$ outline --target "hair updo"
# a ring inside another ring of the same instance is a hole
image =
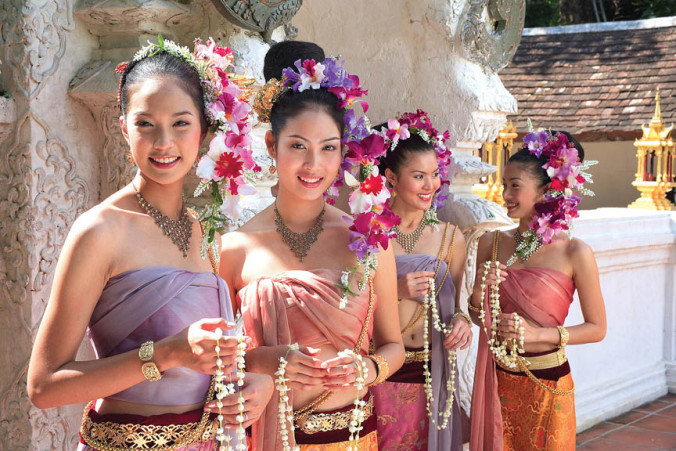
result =
[[[135,61],[130,61],[123,73],[120,82],[120,104],[122,113],[126,118],[130,97],[130,91],[131,87],[148,79],[158,77],[173,76],[186,94],[190,96],[199,113],[199,118],[202,131],[206,131],[208,125],[204,109],[203,91],[199,75],[191,66],[172,55],[165,52],[159,52],[158,54]]]
[[[527,170],[530,174],[538,183],[538,189],[552,182],[546,171],[542,166],[546,164],[550,159],[543,153],[539,158],[529,152],[528,146],[524,146],[517,152],[510,157],[507,164],[518,163],[523,169]],[[580,143],[570,134],[565,131],[561,131],[551,130],[552,135],[559,133],[565,135],[578,151],[578,155],[580,162],[584,161],[584,150]]]
[[[325,60],[325,54],[323,49],[315,43],[302,41],[282,41],[271,46],[265,56],[263,72],[266,82],[273,78],[280,80],[282,76],[283,69],[290,67],[298,60],[313,59],[318,62]]]
[[[333,120],[339,129],[341,137],[344,132],[344,112],[337,108],[337,97],[325,88],[318,89],[307,89],[301,92],[295,92],[291,90],[286,90],[273,105],[270,114],[270,122],[273,135],[277,137],[286,124],[288,120],[297,116],[307,110],[318,110],[326,112]],[[303,60],[314,59],[317,63],[322,61],[326,58],[323,49],[316,44],[310,42],[296,41],[283,41],[272,46],[268,51],[265,57],[263,70],[266,81],[274,78],[281,80],[284,68],[293,67],[297,60]]]
[[[417,134],[411,133],[408,139],[403,140],[399,140],[394,150],[388,150],[378,166],[380,174],[384,176],[385,169],[389,169],[396,174],[399,175],[401,169],[414,154],[420,154],[428,152],[434,153],[434,148],[432,144],[427,142]],[[377,130],[388,127],[386,122],[373,127]]]

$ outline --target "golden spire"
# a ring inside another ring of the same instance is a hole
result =
[[[643,137],[640,141],[648,141],[668,139],[673,128],[673,124],[669,127],[665,127],[661,114],[659,88],[657,88],[655,99],[656,104],[655,107],[655,113],[648,126],[642,125],[643,133]]]
[[[656,104],[655,108],[655,112],[651,122],[656,123],[662,123],[662,118],[661,114],[660,101],[659,87],[657,87],[655,99]]]

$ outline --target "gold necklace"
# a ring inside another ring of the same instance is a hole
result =
[[[154,219],[155,223],[161,228],[165,236],[169,237],[182,253],[184,258],[187,258],[192,231],[192,226],[185,204],[182,205],[182,213],[178,220],[173,220],[165,215],[145,200],[138,190],[136,190],[136,197],[139,205],[147,215]]]
[[[284,222],[275,204],[274,208],[276,229],[281,236],[284,243],[288,245],[290,249],[302,262],[307,254],[312,245],[316,242],[318,235],[322,232],[324,223],[325,203],[313,225],[308,231],[300,233],[295,232],[288,228]]]
[[[397,235],[396,240],[408,255],[412,253],[424,230],[428,223],[425,220],[425,216],[424,214],[417,227],[412,233],[406,234],[401,231],[397,225],[394,226],[393,229]]]

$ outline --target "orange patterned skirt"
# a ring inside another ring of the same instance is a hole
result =
[[[351,446],[349,441],[326,444],[313,444],[297,445],[301,451],[345,451]],[[360,438],[357,443],[357,448],[361,451],[378,451],[377,431],[374,431]]]
[[[505,451],[512,450],[516,451],[531,450],[562,451],[575,450],[576,434],[576,425],[574,399],[574,395],[556,395],[539,387],[525,375],[508,373],[497,369],[498,393],[501,403],[501,408]],[[548,386],[561,390],[568,390],[574,387],[572,377],[569,373],[555,381],[540,379]]]

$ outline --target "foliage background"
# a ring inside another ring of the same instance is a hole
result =
[[[605,14],[607,21],[634,20],[676,15],[676,0],[526,0],[526,27],[540,27],[598,22],[594,8],[595,2],[597,11],[602,20],[601,8]]]

